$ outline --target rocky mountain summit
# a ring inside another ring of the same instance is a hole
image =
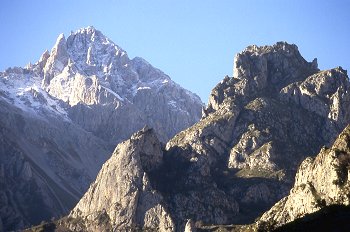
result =
[[[212,90],[207,108],[203,112],[202,119],[193,126],[179,133],[167,143],[165,159],[170,160],[167,167],[173,172],[164,176],[166,180],[159,180],[160,184],[170,182],[172,187],[163,189],[173,213],[182,224],[187,219],[208,224],[248,223],[287,194],[293,182],[297,167],[303,159],[311,154],[316,154],[322,146],[331,144],[350,121],[349,114],[350,85],[346,71],[340,67],[325,71],[318,71],[316,60],[308,62],[303,59],[295,45],[280,42],[272,46],[251,46],[235,56],[233,77],[226,77]],[[181,168],[171,168],[176,162]],[[186,202],[191,202],[190,212]],[[183,191],[173,191],[177,187]]]
[[[146,124],[155,129],[160,139],[165,142],[179,131],[188,127],[198,120],[202,105],[198,96],[182,88],[161,71],[155,68],[146,61],[138,57],[130,59],[125,51],[93,27],[87,27],[71,33],[67,39],[62,33],[58,38],[51,52],[45,51],[38,62],[34,64],[30,64],[25,68],[10,68],[1,74],[4,95],[16,102],[20,106],[29,106],[37,112],[37,108],[45,106],[55,113],[63,114],[70,120],[97,136],[109,142],[114,149],[116,143],[131,136],[135,131],[139,130]]]
[[[350,84],[346,71],[340,67],[324,71],[318,70],[316,60],[308,62],[301,56],[296,45],[280,42],[272,46],[251,46],[235,56],[233,77],[225,77],[213,90],[210,96],[208,105],[203,111],[202,119],[194,125],[174,136],[160,151],[153,133],[140,132],[119,146],[111,159],[101,171],[98,178],[72,212],[59,224],[74,231],[82,228],[92,231],[104,228],[150,228],[162,231],[190,231],[196,228],[204,229],[213,224],[239,224],[250,223],[279,200],[292,198],[285,198],[292,186],[297,168],[306,157],[317,153],[324,145],[328,146],[334,142],[338,135],[350,122],[349,110]],[[347,171],[341,170],[322,168],[313,170],[316,161],[309,159],[303,163],[302,181],[299,173],[296,179],[297,183],[304,183],[305,194],[309,194],[306,203],[312,205],[312,200],[318,204],[317,199],[326,199],[319,204],[326,204],[327,199],[312,196],[314,187],[307,187],[315,172],[320,172],[323,179],[318,180],[317,192],[328,193],[322,183],[343,186]],[[149,211],[139,210],[144,204],[144,194],[155,196],[154,204],[148,207]],[[304,209],[295,209],[288,218],[293,218],[302,213]],[[339,190],[329,197],[335,197],[341,201],[343,192]],[[124,163],[134,159],[141,162],[135,161],[136,170]],[[140,181],[145,176],[146,172],[147,185]],[[151,169],[145,168],[145,164],[152,162]],[[327,162],[337,165],[337,162],[330,158]],[[281,207],[277,210],[283,209],[286,200],[282,200]],[[120,197],[122,193],[126,198],[129,205]],[[285,212],[281,211],[276,217],[285,216]],[[160,210],[154,215],[154,207]],[[330,180],[322,181],[330,175]],[[338,139],[335,144],[343,143]],[[142,138],[141,143],[135,138]],[[139,195],[135,200],[134,193]],[[116,182],[110,183],[113,178]]]
[[[323,147],[320,152],[315,158],[309,157],[304,160],[301,164],[296,175],[294,187],[291,190],[289,195],[278,202],[268,211],[264,213],[257,223],[258,226],[273,229],[292,221],[331,205],[343,205],[348,206],[350,203],[350,187],[348,178],[350,159],[350,126],[348,126],[338,137],[334,143],[330,148]]]
[[[16,67],[0,72],[0,214],[0,222],[6,230],[20,229],[31,224],[37,224],[52,217],[60,217],[72,209],[95,178],[103,163],[108,159],[116,144],[128,138],[147,124],[152,127],[161,141],[165,142],[178,132],[199,120],[202,104],[198,96],[181,87],[170,79],[171,78],[141,58],[130,59],[125,51],[93,27],[88,27],[71,33],[67,38],[61,33],[51,51],[45,51],[37,63],[29,64],[23,68]]]

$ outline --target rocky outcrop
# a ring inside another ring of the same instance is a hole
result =
[[[163,154],[160,143],[152,129],[145,128],[133,135],[130,139],[119,144],[108,161],[103,166],[97,177],[96,181],[92,184],[87,192],[65,220],[68,227],[74,231],[132,231],[138,229],[144,229],[162,231],[175,231],[175,227],[162,196],[157,191],[153,189],[149,177],[149,173],[158,168],[163,163]]]
[[[350,117],[347,108],[349,106],[350,102],[348,91],[349,89],[349,83],[347,73],[348,72],[340,67],[334,69],[323,71],[310,76],[303,81],[288,85],[280,90],[280,99],[285,103],[293,102],[301,107],[322,117],[327,116],[328,120],[325,128],[328,132],[326,133],[333,135],[338,131],[333,128],[339,129],[345,127]]]
[[[257,223],[258,228],[259,227],[272,229],[317,211],[328,206],[335,205],[343,205],[348,206],[350,203],[350,187],[348,177],[349,173],[350,155],[350,125],[338,136],[331,148],[322,148],[319,154],[315,158],[307,157],[301,164],[296,175],[294,187],[291,190],[289,195],[274,205],[270,210],[263,214]]]
[[[225,77],[225,79],[214,88],[209,98],[207,109],[205,111],[205,115],[218,109],[220,104],[229,98],[235,98],[238,103],[238,97],[241,104],[247,104],[248,101],[262,95],[270,95],[276,93],[283,87],[289,84],[303,80],[308,76],[318,71],[317,62],[316,58],[312,63],[306,62],[300,54],[296,45],[283,42],[279,42],[272,46],[262,46],[260,47],[255,45],[249,46],[243,51],[235,56],[233,68],[233,78]]]

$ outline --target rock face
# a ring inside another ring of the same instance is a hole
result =
[[[350,171],[349,167],[350,161],[350,125],[339,136],[330,148],[323,147],[319,153],[315,158],[307,157],[301,164],[296,175],[294,187],[291,190],[289,195],[274,205],[270,210],[263,214],[257,223],[258,226],[268,226],[270,230],[299,218],[317,211],[327,206],[336,205],[343,205],[348,206],[350,203],[350,186],[348,176]]]
[[[208,224],[249,223],[280,199],[287,195],[292,185],[297,167],[306,156],[317,153],[323,145],[329,145],[350,121],[349,114],[349,82],[346,71],[340,68],[319,72],[316,60],[308,62],[303,59],[295,45],[280,42],[272,46],[250,46],[235,57],[233,78],[225,77],[213,90],[210,96],[208,106],[204,109],[202,119],[193,126],[179,133],[166,144],[166,152],[164,156],[163,175],[154,181],[167,200],[171,212],[179,228],[183,228],[187,219]]]
[[[163,154],[160,143],[152,129],[145,128],[133,135],[130,139],[119,144],[113,153],[111,158],[104,164],[95,181],[66,219],[71,230],[76,231],[124,231],[140,229],[146,229],[154,231],[174,231],[175,227],[171,217],[163,202],[163,198],[157,191],[152,188],[149,177],[149,173],[161,166],[163,161]]]
[[[202,105],[199,97],[179,86],[166,75],[141,58],[129,59],[126,52],[116,45],[99,31],[91,27],[71,33],[67,38],[62,34],[58,38],[51,52],[45,51],[39,61],[24,68],[10,68],[0,74],[0,196],[0,220],[4,230],[15,230],[31,224],[37,224],[52,217],[59,217],[69,212],[81,197],[117,144],[127,138],[147,124],[153,127],[159,138],[164,142],[181,130],[191,125],[199,119]]]

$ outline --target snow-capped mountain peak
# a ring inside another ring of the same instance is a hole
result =
[[[107,37],[93,27],[90,26],[71,33],[65,41],[64,35],[60,35],[56,43],[44,68],[45,78],[44,82],[50,94],[72,105],[76,105],[80,102],[87,104],[104,104],[120,102],[126,99],[131,103],[139,91],[151,90],[158,91],[166,86],[170,86],[180,88],[165,74],[161,71],[155,68],[142,58],[135,58],[130,60],[126,52]],[[196,103],[201,103],[200,98],[194,97]],[[96,83],[92,87],[91,83]]]
[[[180,112],[187,117],[196,115],[202,105],[200,98],[196,95],[184,89],[171,80],[169,76],[140,57],[130,59],[125,51],[98,30],[91,26],[74,31],[66,38],[64,34],[60,34],[50,52],[46,50],[35,64],[31,64],[25,68],[12,69],[8,72],[3,73],[9,83],[16,79],[16,83],[11,84],[14,93],[30,89],[35,85],[35,90],[48,100],[43,102],[57,102],[53,105],[60,105],[60,101],[69,108],[80,104],[90,106],[110,106],[116,109],[120,107],[135,108],[139,115],[143,113],[147,104],[152,104],[151,97],[155,96],[159,102],[159,94],[163,100],[161,102],[166,105],[165,109]],[[46,108],[66,117],[67,113],[62,107],[50,107]],[[37,104],[22,104],[21,108],[30,111],[38,111]],[[30,96],[30,91],[29,94],[22,94],[20,98],[30,102],[36,99]],[[22,90],[14,90],[19,82]],[[192,104],[198,106],[193,109]],[[17,73],[15,78],[11,77]]]
[[[3,187],[0,191],[10,196],[17,196],[17,193],[23,193],[20,198],[13,198],[15,207],[10,203],[0,204],[0,232],[2,223],[6,231],[17,229],[10,227],[20,219],[24,222],[18,225],[19,230],[26,225],[38,223],[30,217],[34,204],[44,219],[63,214],[74,205],[94,178],[103,161],[105,161],[115,145],[146,125],[152,127],[159,137],[164,142],[183,129],[193,124],[199,119],[202,105],[198,96],[184,89],[174,82],[165,74],[141,58],[129,59],[126,52],[93,27],[87,27],[72,33],[66,38],[63,34],[59,35],[52,49],[44,52],[38,61],[23,68],[15,67],[0,73],[0,148],[8,145],[9,149],[0,149],[0,182]],[[21,170],[22,165],[25,180],[30,180],[23,184],[23,178],[12,170]],[[20,181],[19,188],[13,190],[13,181]],[[32,190],[33,182],[38,187],[28,193],[28,185]],[[39,206],[33,199],[44,199]],[[1,173],[6,173],[6,179],[10,182],[1,182],[5,178]]]

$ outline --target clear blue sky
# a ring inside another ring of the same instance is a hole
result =
[[[339,66],[350,70],[350,0],[295,0],[291,1],[275,0],[228,0],[224,1],[194,0],[179,0],[175,1],[165,0],[137,0],[131,1],[107,0],[84,1],[80,0],[0,0],[0,71],[12,66],[23,66],[29,62],[36,62],[45,49],[51,49],[58,35],[62,32],[66,34],[91,24],[128,52],[129,57],[141,56],[153,65],[166,73],[176,82],[199,95],[205,103],[212,88],[226,75],[232,75],[233,56],[250,44],[264,45],[282,41],[297,44],[302,55],[310,62],[316,56],[321,69],[327,69]]]

